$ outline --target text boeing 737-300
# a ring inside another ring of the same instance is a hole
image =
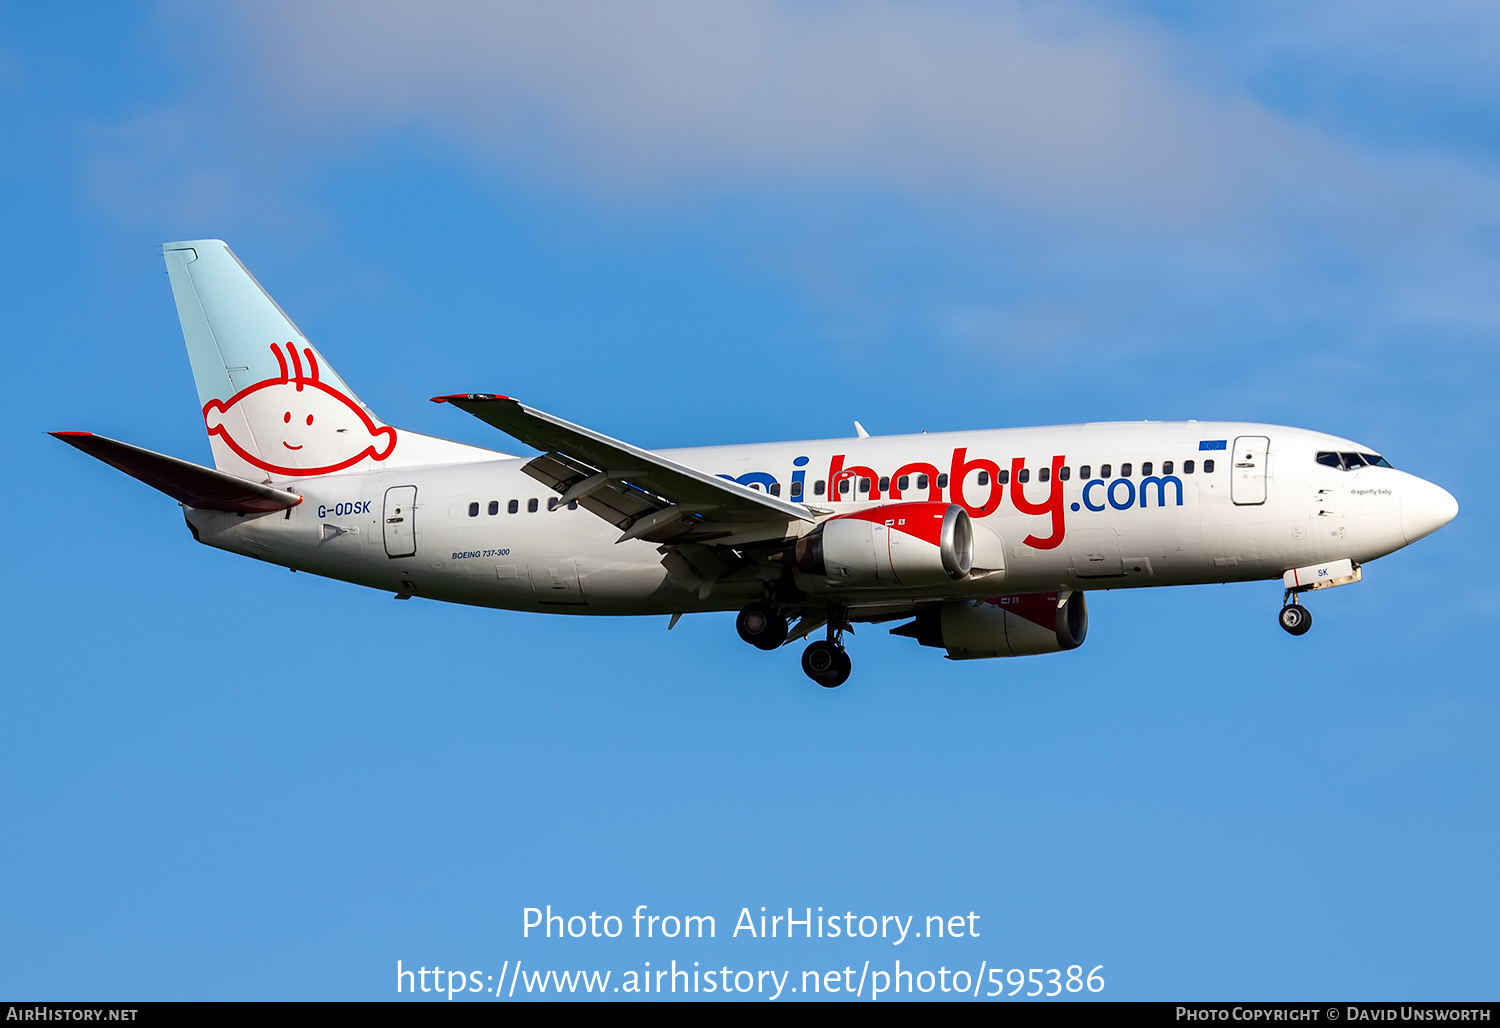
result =
[[[59,431],[55,436],[175,498],[199,542],[290,567],[410,596],[507,609],[595,615],[639,615],[738,610],[738,634],[767,651],[823,631],[802,653],[804,672],[824,687],[844,683],[851,669],[843,638],[854,622],[904,621],[892,631],[961,659],[1029,655],[1072,649],[1085,641],[1086,590],[1283,579],[1280,625],[1295,636],[1311,627],[1303,592],[1360,581],[1363,564],[1434,532],[1456,516],[1457,502],[1442,488],[1397,469],[1366,445],[1300,428],[1225,422],[1099,424],[881,437],[648,452],[504,397],[478,392],[439,397],[543,453],[529,460],[386,426],[367,408],[220,240],[166,244],[164,253],[214,458],[214,470],[89,433]]]

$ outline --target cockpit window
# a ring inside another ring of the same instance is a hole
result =
[[[1355,470],[1365,466],[1389,468],[1394,467],[1384,458],[1375,454],[1347,452],[1336,452],[1324,451],[1318,453],[1316,459],[1318,463],[1333,468],[1348,470]]]

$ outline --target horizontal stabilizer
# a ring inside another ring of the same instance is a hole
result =
[[[51,435],[193,508],[241,513],[262,513],[278,511],[300,504],[302,497],[294,493],[247,481],[232,475],[87,432],[52,432]]]

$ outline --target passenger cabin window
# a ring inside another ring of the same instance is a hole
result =
[[[771,495],[780,497],[781,488],[779,483],[772,483],[769,488]]]
[[[1215,461],[1212,459],[1205,459],[1203,462],[1203,471],[1205,474],[1209,474],[1213,473],[1215,466]]]
[[[925,474],[920,474],[917,479],[917,487],[919,491],[927,490],[929,486],[929,477]]]
[[[468,513],[470,517],[477,517],[479,513],[479,502],[471,502],[469,506]]]
[[[838,485],[838,491],[841,496],[848,495],[851,488],[849,478],[843,478]]]
[[[1088,479],[1092,477],[1091,473],[1092,469],[1090,465],[1084,465],[1080,467],[1080,477],[1084,479]]]
[[[802,483],[799,481],[792,481],[790,489],[790,498],[795,499],[800,498],[802,491]]]
[[[978,474],[977,483],[980,487],[989,485],[989,472],[981,470]]]
[[[888,476],[882,476],[879,480],[879,487],[882,492],[889,492],[890,480]]]
[[[910,476],[904,475],[897,478],[897,488],[904,493],[909,487]]]
[[[814,484],[814,494],[820,496],[825,493],[825,480],[816,480]]]
[[[1143,476],[1151,476],[1153,472],[1153,462],[1143,462],[1141,470]]]
[[[1101,466],[1100,473],[1100,478],[1107,479],[1111,477],[1111,464],[1105,464]]]
[[[1190,459],[1183,462],[1183,474],[1193,474],[1195,470],[1195,461]]]
[[[1122,477],[1131,477],[1132,473],[1132,464],[1128,462],[1121,465],[1121,473]]]
[[[487,511],[489,515],[493,516],[498,514],[499,510],[499,503],[496,499],[489,502]]]
[[[1039,482],[1047,482],[1050,478],[1050,467],[1045,466],[1039,469],[1037,478]]]
[[[578,507],[578,500],[572,500],[567,504],[568,510],[576,510]]]
[[[1010,479],[1010,474],[1009,470],[1003,469],[998,472],[997,480],[1001,484],[1008,484]],[[986,484],[982,478],[980,484],[982,485]]]
[[[948,484],[948,475],[945,473],[940,473],[937,478],[937,487],[940,489],[947,488]]]
[[[508,504],[507,509],[509,514],[516,514],[519,509],[519,501],[515,499],[511,499]]]
[[[528,512],[537,512],[538,508],[538,499],[534,498],[528,499],[527,508]]]
[[[1070,469],[1068,466],[1064,466],[1059,469],[1059,474],[1058,476],[1061,481],[1066,481],[1070,480]]]
[[[1162,472],[1164,476],[1173,474],[1174,462],[1169,460],[1163,462]],[[1149,474],[1149,469],[1147,473]]]
[[[859,478],[859,491],[862,493],[869,493],[871,486],[871,480],[867,478]]]
[[[550,512],[556,510],[557,506],[558,497],[549,497],[547,500],[547,510]]]
[[[1023,484],[1029,482],[1030,476],[1029,468],[1020,468],[1016,475],[1016,482]]]

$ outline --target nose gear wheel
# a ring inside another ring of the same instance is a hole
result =
[[[1290,634],[1297,636],[1305,634],[1310,630],[1312,623],[1312,615],[1306,608],[1294,603],[1283,607],[1279,616],[1279,622],[1282,628]]]

